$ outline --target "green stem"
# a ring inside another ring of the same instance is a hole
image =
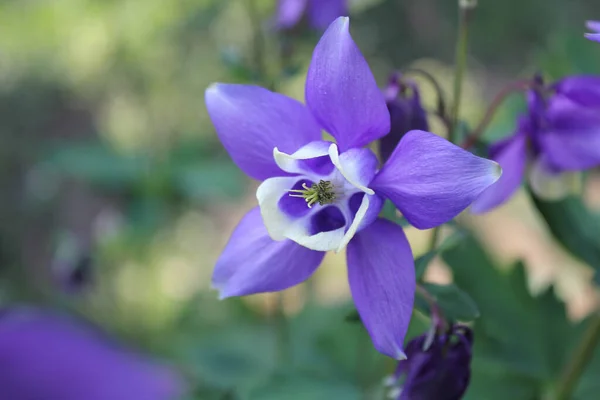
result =
[[[466,69],[468,50],[468,25],[471,12],[474,7],[476,2],[472,1],[459,0],[459,18],[457,39],[455,53],[455,66],[453,98],[453,106],[451,124],[451,128],[449,132],[449,141],[454,142],[460,114],[460,109],[462,93],[462,88],[464,73]]]
[[[584,372],[586,367],[592,358],[595,350],[600,341],[600,314],[596,314],[592,319],[589,326],[584,333],[579,345],[575,350],[570,361],[565,368],[561,380],[560,380],[555,393],[554,400],[570,400],[579,380]]]
[[[291,362],[290,336],[288,322],[284,312],[283,299],[283,293],[276,293],[276,301],[274,313],[274,325],[276,333],[278,361],[280,365],[289,365]]]
[[[434,228],[430,240],[428,251],[430,251],[434,250],[437,244],[439,238],[441,227],[442,226],[438,226]]]
[[[258,78],[258,81],[271,90],[274,90],[274,83],[270,80],[268,70],[266,54],[266,44],[261,25],[262,20],[257,9],[256,0],[248,0],[247,4],[249,17],[252,23],[253,31],[253,58],[254,68]]]

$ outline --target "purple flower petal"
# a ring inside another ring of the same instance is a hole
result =
[[[540,134],[538,138],[543,152],[548,158],[548,162],[560,170],[583,170],[600,165],[600,110],[591,109],[582,107],[563,96],[557,95],[552,98],[546,114],[549,130]]]
[[[586,21],[586,27],[592,31],[600,33],[600,21],[596,21],[588,20],[590,21]]]
[[[308,9],[309,21],[314,28],[321,29],[326,29],[337,17],[346,16],[348,13],[347,0],[309,0]]]
[[[405,135],[382,169],[371,183],[371,187],[379,194],[389,198],[403,214],[412,225],[420,229],[428,229],[442,224],[452,219],[468,206],[488,187],[498,180],[502,171],[497,163],[475,156],[442,138],[429,132],[413,130]]]
[[[413,255],[405,234],[400,227],[387,220],[379,219],[360,232],[350,241],[347,251],[348,275],[352,296],[362,321],[369,333],[377,350],[382,353],[396,359],[406,358],[402,349],[404,338],[411,318],[415,288],[415,277]]]
[[[499,163],[502,169],[502,174],[499,180],[487,188],[483,192],[472,204],[470,211],[475,214],[479,214],[484,213],[506,202],[518,189],[522,183],[527,162],[526,135],[518,134],[512,137],[500,146],[500,150],[491,153],[491,158]]]
[[[282,151],[290,154],[307,144],[321,139],[321,130],[306,107],[299,102],[280,94],[271,92],[258,86],[229,84],[214,84],[206,90],[205,99],[209,114],[221,141],[237,165],[252,178],[263,180],[270,177],[286,175],[277,166],[273,158],[273,151],[275,147]]]
[[[277,26],[281,29],[287,29],[291,28],[297,24],[301,19],[303,15],[307,5],[307,0],[279,0],[277,14]]]
[[[349,19],[341,16],[331,24],[315,48],[307,77],[305,98],[308,106],[315,117],[325,129],[335,137],[342,152],[354,147],[361,147],[390,132],[390,118],[383,95],[377,85],[367,63],[349,33]]]
[[[77,323],[72,319],[56,314],[39,310],[23,308],[5,310],[0,317],[0,377],[1,399],[14,400],[49,399],[64,400],[172,400],[180,397],[183,388],[180,379],[167,369],[149,362],[121,348],[87,325]]]
[[[584,35],[587,39],[592,40],[598,42],[600,42],[600,33],[597,33],[593,34],[584,34]]]
[[[310,250],[295,243],[290,240],[272,241],[262,221],[260,210],[257,206],[249,212],[241,221],[235,229],[228,243],[216,264],[212,280],[213,287],[219,290],[221,299],[229,297],[284,290],[300,283],[307,279],[316,269],[322,261],[324,253]]]
[[[585,34],[585,37],[591,40],[597,41],[600,42],[600,21],[587,21],[586,23],[586,27],[592,31],[594,32],[592,33]]]
[[[589,107],[600,108],[600,76],[584,75],[579,75],[577,76],[570,76],[560,80],[553,84],[553,88],[555,89],[557,94],[565,96],[570,100],[577,103],[582,106]]]

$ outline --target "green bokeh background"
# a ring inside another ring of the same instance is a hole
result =
[[[178,368],[190,383],[189,399],[383,399],[382,378],[393,370],[394,363],[374,351],[362,327],[344,318],[352,313],[342,255],[328,255],[321,270],[307,283],[278,295],[259,295],[219,302],[210,287],[212,267],[238,219],[255,204],[253,193],[257,185],[236,169],[219,143],[204,107],[204,91],[211,82],[261,82],[301,101],[306,70],[319,34],[300,27],[285,36],[270,30],[276,0],[6,0],[0,3],[0,293],[3,304],[26,302],[65,309],[101,325],[125,345]],[[553,386],[598,299],[590,268],[565,253],[553,240],[524,192],[500,209],[480,219],[462,215],[458,220],[467,232],[463,243],[432,262],[424,280],[437,284],[455,283],[469,299],[457,305],[460,316],[472,301],[478,311],[473,383],[467,399],[541,399]],[[585,19],[600,18],[598,1],[534,0],[480,1],[471,25],[469,69],[466,77],[462,116],[468,124],[478,123],[490,98],[506,83],[542,70],[550,79],[573,73],[600,73],[600,46],[583,39]],[[382,88],[390,71],[418,65],[436,75],[450,95],[457,5],[451,0],[356,0],[351,6],[351,31]],[[90,258],[91,281],[80,293],[63,293],[55,277]],[[491,140],[511,134],[515,115],[524,107],[520,98],[511,98],[498,114],[484,139]],[[578,387],[576,399],[597,399],[600,356]],[[584,197],[590,209],[600,209],[600,185],[592,171]],[[431,233],[406,229],[416,255],[424,253]],[[429,322],[423,314],[415,313],[409,338],[426,331]],[[432,108],[436,97],[423,82],[424,101]],[[257,26],[262,38],[262,61],[256,60]],[[443,134],[440,124],[432,119],[432,131]],[[292,55],[281,56],[284,44]]]

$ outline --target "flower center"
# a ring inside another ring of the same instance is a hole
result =
[[[304,198],[309,208],[311,208],[313,204],[318,203],[321,205],[329,204],[333,203],[336,198],[336,194],[334,190],[334,187],[330,181],[321,180],[317,183],[313,183],[310,188],[304,183],[302,184],[303,189],[295,189],[289,190],[291,197],[299,197]]]

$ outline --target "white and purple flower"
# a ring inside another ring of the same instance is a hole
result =
[[[405,358],[402,346],[411,315],[415,288],[414,262],[410,246],[400,226],[378,217],[385,197],[391,200],[411,224],[420,229],[428,229],[449,221],[463,210],[500,176],[499,164],[476,156],[431,133],[415,130],[407,133],[379,171],[377,157],[365,145],[386,135],[390,130],[390,117],[385,100],[365,60],[349,34],[349,18],[341,17],[333,22],[316,46],[309,69],[305,88],[306,106],[295,100],[256,86],[214,83],[206,92],[207,108],[220,139],[236,164],[251,177],[263,181],[257,191],[258,206],[249,212],[235,229],[216,265],[212,282],[222,298],[283,290],[306,280],[320,264],[326,251],[340,251],[347,247],[348,277],[353,298],[362,320],[378,351],[398,359]],[[335,138],[336,143],[322,141],[322,127]]]
[[[277,14],[277,26],[281,29],[290,29],[297,25],[306,13],[310,26],[315,29],[324,30],[337,18],[348,14],[348,7],[347,0],[279,0]]]
[[[590,31],[591,29],[592,33],[586,33],[585,36],[587,38],[594,41],[600,42],[600,21],[588,21],[586,22],[586,26]]]
[[[584,170],[600,165],[600,76],[570,76],[546,86],[539,76],[532,89],[528,91],[528,113],[519,118],[516,133],[512,136],[496,143],[490,147],[490,156],[502,166],[503,172],[502,177],[476,200],[471,208],[472,213],[484,213],[506,202],[519,188],[527,171],[528,180],[532,190],[538,195],[549,200],[557,200],[568,195],[577,183],[577,176],[572,173]]]

